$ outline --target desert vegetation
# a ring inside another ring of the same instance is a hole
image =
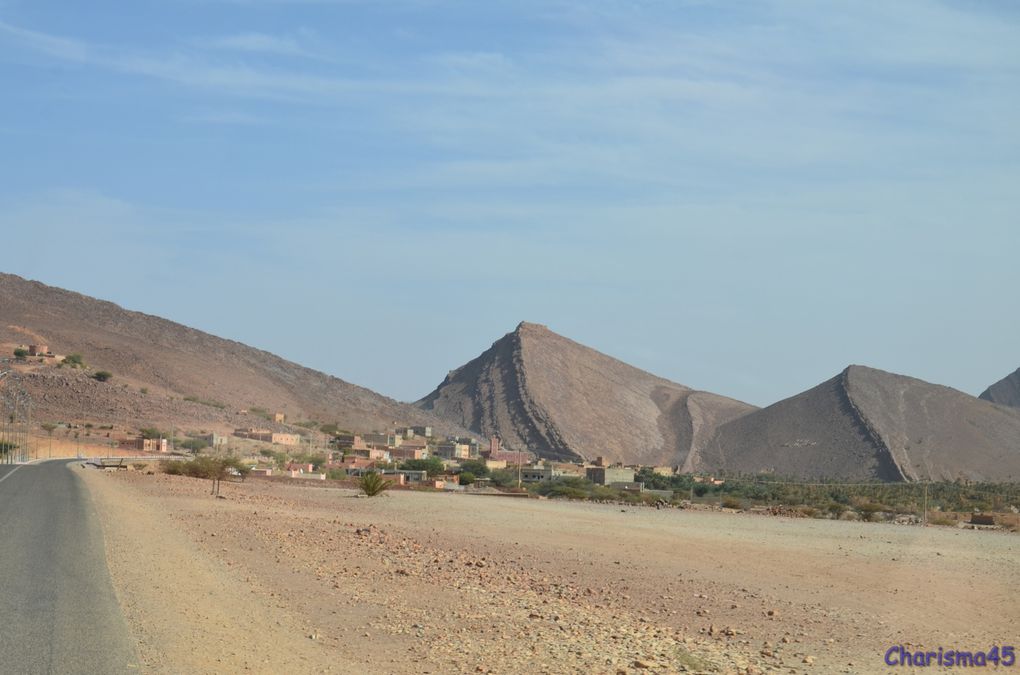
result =
[[[553,498],[654,504],[668,501],[673,504],[698,504],[735,510],[768,509],[785,515],[829,519],[857,519],[870,522],[886,520],[898,516],[921,517],[925,509],[925,490],[927,486],[927,511],[932,524],[955,524],[956,520],[940,513],[1007,512],[1020,508],[1020,485],[1013,483],[968,483],[962,482],[914,483],[851,483],[835,481],[808,482],[756,477],[730,477],[720,484],[702,482],[694,475],[661,476],[646,468],[639,471],[635,479],[650,489],[672,491],[673,497],[667,501],[657,493],[642,493],[598,485],[576,476],[527,485],[532,494]],[[513,472],[500,471],[490,474],[493,484],[509,486],[517,481]]]
[[[218,494],[220,483],[233,476],[243,481],[250,472],[250,468],[235,457],[221,457],[199,456],[186,461],[180,460],[170,460],[162,463],[162,472],[171,475],[182,475],[197,478],[212,480],[212,494]]]
[[[359,481],[359,486],[361,490],[366,496],[371,497],[376,496],[387,490],[391,486],[391,481],[385,480],[380,474],[373,472],[368,472],[361,477]]]
[[[215,400],[202,398],[197,396],[186,396],[182,398],[184,401],[191,402],[222,410],[227,408],[226,404]]]
[[[82,368],[87,367],[81,354],[73,353],[68,355],[61,361],[61,365],[65,365],[72,368]]]

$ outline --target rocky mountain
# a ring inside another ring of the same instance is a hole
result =
[[[1020,479],[1020,411],[995,405],[947,387],[860,366],[851,366],[837,376],[805,392],[723,425],[706,449],[691,462],[694,469],[753,473],[766,472],[798,477],[896,481],[973,479],[995,481]]]
[[[389,399],[369,390],[234,341],[226,340],[164,319],[124,309],[114,304],[7,274],[0,274],[0,345],[6,358],[18,344],[44,344],[57,354],[81,354],[90,371],[55,367],[59,359],[30,359],[24,364],[3,364],[0,369],[14,366],[33,399],[35,419],[59,421],[85,418],[102,423],[200,426],[206,428],[264,425],[266,421],[240,410],[284,412],[291,421],[317,420],[359,430],[385,429],[397,424],[426,424],[451,433],[468,433],[418,408]],[[89,375],[102,369],[114,374],[109,382],[98,382]]]
[[[981,399],[1002,405],[1013,407],[1020,408],[1020,369],[1016,369],[1018,370],[987,388],[980,396]]]
[[[478,357],[454,371],[434,391],[415,405],[482,435],[497,434],[508,448],[528,448],[543,457],[566,460],[603,456],[606,460],[655,465],[682,465],[710,440],[718,426],[755,410],[754,406],[710,393],[695,390],[650,374],[561,336],[538,324],[521,323],[514,331],[504,336]]]

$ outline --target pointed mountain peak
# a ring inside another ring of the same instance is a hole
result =
[[[1002,405],[1013,407],[1020,407],[1020,369],[1017,370],[986,389],[980,396],[984,400]]]

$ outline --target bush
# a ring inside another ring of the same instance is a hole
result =
[[[504,469],[493,472],[489,476],[492,484],[499,487],[512,487],[517,485],[517,472],[508,469]]]
[[[163,437],[162,432],[155,428],[141,428],[139,431],[143,439],[157,439]]]
[[[371,497],[376,496],[390,488],[391,481],[384,480],[382,476],[374,472],[368,472],[362,476],[359,482],[359,487],[366,496]]]
[[[28,355],[28,351],[24,349],[20,348],[16,348],[13,352],[14,357],[18,359],[25,359]]]
[[[226,404],[215,400],[205,399],[195,396],[185,396],[182,400],[199,404],[222,410],[227,408]]]
[[[491,473],[484,461],[474,460],[465,460],[460,463],[462,471],[471,473],[476,477],[486,477]]]
[[[739,510],[743,508],[743,506],[740,500],[736,498],[732,497],[727,497],[722,500],[721,505],[724,508]]]
[[[67,356],[63,359],[61,363],[70,366],[74,368],[80,367],[84,367],[85,365],[83,358],[81,354],[74,353]]]
[[[327,471],[327,478],[330,480],[342,480],[346,479],[348,475],[345,469],[336,468],[332,468]]]
[[[184,441],[179,444],[179,447],[194,452],[198,452],[206,448],[209,444],[203,439],[197,438],[193,438]]]
[[[868,522],[874,521],[879,513],[886,509],[882,505],[868,502],[860,505],[856,508],[860,513],[862,519]]]
[[[162,462],[161,467],[162,472],[169,475],[184,475],[184,462],[179,460],[170,460]]]
[[[589,498],[589,493],[582,489],[560,484],[562,485],[555,485],[552,489],[548,491],[547,495],[551,497],[557,497],[578,500],[583,500]]]
[[[459,481],[460,485],[469,485],[473,484],[476,480],[476,476],[472,472],[466,471],[462,471],[459,476]]]
[[[97,371],[92,378],[100,382],[106,382],[113,378],[113,374],[108,371]]]
[[[439,475],[445,473],[445,468],[442,461],[436,457],[431,457],[427,459],[417,459],[407,460],[399,467],[404,470],[419,471],[425,470],[429,476]]]
[[[217,458],[206,456],[199,456],[187,461],[177,460],[163,461],[161,468],[163,473],[171,475],[183,475],[195,478],[221,480],[229,475],[237,475],[243,478],[250,473],[250,467],[243,464],[235,457],[223,458]]]

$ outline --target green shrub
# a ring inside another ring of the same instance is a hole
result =
[[[194,452],[198,452],[206,448],[209,444],[203,439],[197,438],[193,438],[184,441],[179,444],[179,447]]]
[[[445,473],[445,467],[442,461],[436,457],[431,457],[426,459],[417,459],[407,460],[402,463],[400,468],[404,470],[419,471],[425,470],[429,476],[439,475]]]
[[[606,486],[595,486],[591,492],[589,498],[593,500],[604,501],[614,501],[619,499],[619,491]]]
[[[469,485],[473,484],[476,480],[476,476],[472,472],[466,471],[462,471],[459,476],[459,481],[460,485]]]
[[[583,500],[589,498],[589,493],[585,490],[567,485],[556,485],[546,493],[548,496],[578,500]]]
[[[108,371],[97,371],[92,377],[96,380],[100,382],[106,382],[113,378],[113,374]]]
[[[878,513],[884,511],[886,508],[879,504],[870,502],[861,504],[857,507],[862,519],[868,522],[873,522],[876,518]]]
[[[16,348],[13,352],[14,357],[18,359],[23,359],[27,357],[29,353],[26,349]]]
[[[66,356],[61,363],[69,366],[75,368],[82,367],[86,366],[85,365],[83,358],[81,354],[74,353]]]
[[[842,513],[848,508],[846,504],[835,501],[831,501],[826,507],[826,510],[833,515],[834,518],[839,519]]]
[[[492,484],[499,487],[513,487],[517,485],[517,481],[518,479],[516,470],[502,469],[491,473],[489,477]]]
[[[462,471],[471,473],[476,477],[486,477],[490,474],[490,470],[484,461],[474,460],[465,460],[460,463]]]
[[[195,396],[184,396],[183,401],[192,402],[222,410],[227,408],[226,404],[215,400],[205,399]]]
[[[359,481],[359,487],[366,496],[371,497],[376,496],[390,488],[391,481],[384,480],[382,476],[374,472],[368,472],[361,477]]]
[[[721,506],[724,508],[739,510],[743,508],[742,502],[738,499],[733,497],[725,497],[721,502]]]

